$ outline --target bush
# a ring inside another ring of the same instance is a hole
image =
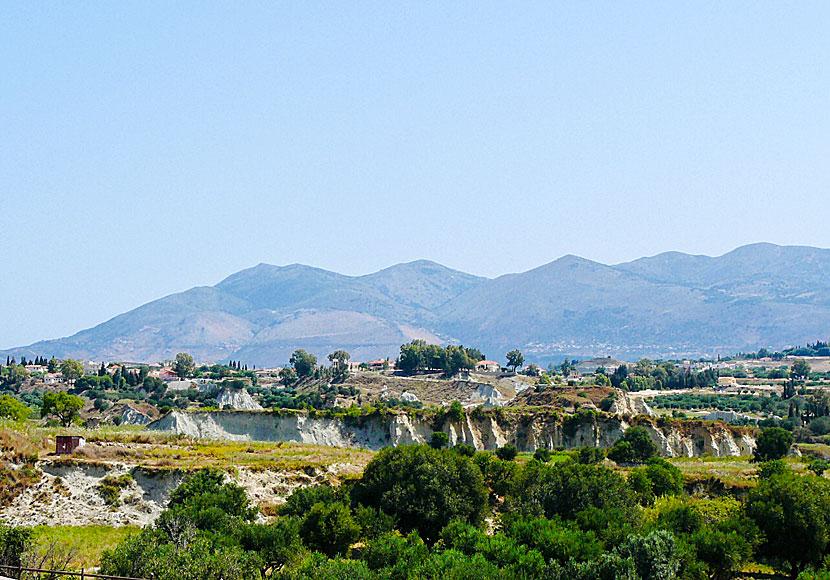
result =
[[[621,475],[603,466],[593,465],[584,465],[572,462],[549,464],[530,462],[523,467],[516,476],[507,499],[508,511],[536,517],[574,519],[578,512],[593,507],[602,510],[618,507],[631,509],[635,503],[634,495]]]
[[[778,565],[780,569],[794,577],[807,566],[820,563],[827,550],[830,537],[830,487],[827,481],[813,476],[796,476],[791,473],[773,476],[763,480],[747,494],[745,513],[762,532],[764,539],[760,547],[760,553]]]
[[[814,434],[819,435],[823,435],[830,434],[830,417],[824,417],[813,419],[809,424],[809,428]]]
[[[432,433],[432,435],[429,444],[433,449],[443,449],[448,446],[449,440],[449,435],[446,433],[441,431],[437,431]]]
[[[105,504],[111,507],[117,507],[120,502],[120,497],[121,491],[132,483],[133,479],[130,474],[124,474],[118,477],[111,476],[109,475],[103,478],[96,488],[98,492],[104,500]]]
[[[601,448],[595,447],[581,447],[576,452],[574,457],[577,462],[583,464],[597,464],[605,458],[605,453]]]
[[[406,534],[416,529],[428,543],[436,540],[442,528],[454,519],[477,525],[483,521],[488,495],[481,472],[470,459],[448,450],[437,450],[421,445],[383,448],[368,464],[360,481],[354,488],[352,495],[357,502],[378,509],[396,518],[400,529]]]
[[[757,471],[759,479],[768,479],[774,476],[791,474],[793,472],[784,461],[779,459],[780,460],[773,460],[764,462],[760,464]]]
[[[519,542],[540,552],[545,559],[565,563],[571,560],[582,561],[593,559],[599,556],[604,550],[603,544],[593,532],[580,530],[573,522],[563,522],[557,519],[529,518],[507,515],[502,522],[504,533]]]
[[[317,503],[330,503],[342,500],[340,490],[327,485],[321,485],[319,486],[296,488],[287,499],[285,504],[279,508],[280,515],[302,517],[311,510],[312,506]]]
[[[754,457],[755,461],[768,461],[780,459],[786,456],[794,441],[793,435],[785,429],[775,427],[771,427],[763,430],[756,440],[756,448],[754,452]]]
[[[339,555],[347,555],[351,545],[359,538],[361,530],[359,526],[355,521],[349,507],[339,502],[333,503],[316,503],[301,521],[299,532],[304,543],[310,548],[332,557]]]
[[[512,461],[516,458],[517,452],[517,447],[510,445],[506,445],[495,450],[495,454],[498,458],[504,461]]]
[[[473,445],[462,443],[458,443],[452,448],[454,452],[466,457],[471,457],[471,458],[475,455],[476,451],[475,447]]]
[[[464,412],[463,407],[459,401],[455,400],[451,404],[447,411],[446,415],[449,420],[453,423],[458,423],[462,421],[464,417]]]
[[[0,523],[0,564],[17,567],[22,565],[22,556],[31,546],[32,536],[32,532],[31,528],[7,526],[7,525]]]
[[[158,526],[178,526],[177,520],[186,520],[200,530],[220,531],[225,529],[235,521],[253,521],[258,509],[250,504],[244,488],[232,482],[226,482],[224,473],[214,468],[205,468],[190,475],[171,493],[167,509],[157,521]]]
[[[821,478],[826,470],[830,469],[830,461],[820,458],[814,458],[809,461],[808,466],[809,469],[818,476]]]
[[[641,463],[656,455],[658,450],[657,446],[654,444],[645,428],[638,426],[627,428],[623,435],[608,452],[607,456],[614,461],[618,463]]]
[[[533,458],[538,461],[545,463],[549,462],[551,458],[551,453],[549,450],[542,448],[538,448],[534,453]]]

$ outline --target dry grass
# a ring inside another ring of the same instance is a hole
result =
[[[31,461],[47,458],[68,463],[104,464],[114,462],[123,462],[151,469],[165,469],[190,470],[208,466],[226,469],[244,466],[252,469],[275,470],[324,469],[335,463],[348,463],[359,466],[365,465],[374,454],[364,450],[337,448],[290,442],[238,442],[196,439],[161,433],[142,432],[133,427],[100,429],[64,428],[39,428],[27,423],[1,423],[0,428],[0,447],[6,461]],[[64,432],[84,436],[88,443],[70,455],[55,456],[55,436]]]

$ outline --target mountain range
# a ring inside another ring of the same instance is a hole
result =
[[[172,358],[178,352],[190,352],[199,362],[238,360],[261,367],[285,363],[294,349],[304,348],[321,358],[336,349],[345,349],[358,361],[397,355],[401,344],[417,337],[436,343],[459,343],[480,348],[490,358],[501,360],[508,349],[520,348],[528,359],[542,364],[568,356],[612,356],[630,361],[643,356],[655,358],[688,358],[801,344],[830,336],[830,249],[760,243],[744,246],[717,258],[672,252],[615,265],[607,265],[570,255],[526,272],[489,279],[468,274],[425,260],[399,264],[365,276],[350,276],[297,264],[282,267],[264,264],[235,273],[212,287],[199,287],[158,299],[72,336],[2,351],[1,355],[70,357],[95,360],[154,361]]]

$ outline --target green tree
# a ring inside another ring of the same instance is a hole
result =
[[[748,493],[745,508],[746,514],[763,533],[763,541],[760,546],[759,555],[777,564],[793,578],[808,566],[819,564],[827,552],[830,535],[830,488],[827,481],[813,476],[798,476],[786,473],[761,480],[757,486]]]
[[[291,367],[286,366],[279,370],[279,374],[280,380],[283,384],[287,386],[292,384],[297,381],[297,375]]]
[[[516,447],[511,445],[506,445],[496,449],[495,452],[497,458],[503,461],[511,461],[515,460],[518,451]]]
[[[524,363],[524,358],[521,352],[517,349],[509,351],[506,355],[507,366],[512,367],[513,371],[515,372],[517,368],[522,367]]]
[[[549,462],[551,458],[551,454],[550,450],[543,448],[537,448],[534,453],[533,458],[538,461],[545,463]]]
[[[734,572],[741,570],[744,564],[751,560],[753,551],[760,541],[757,529],[754,524],[744,518],[732,517],[725,520],[702,527],[690,535],[689,541],[698,560],[704,565],[709,576],[713,580],[726,580],[732,577]]]
[[[22,559],[24,554],[31,549],[33,532],[31,528],[23,527],[15,527],[0,523],[0,564],[16,567],[23,565]],[[4,575],[9,575],[8,571],[4,571]]]
[[[524,465],[514,478],[506,499],[509,511],[537,517],[574,519],[579,512],[592,508],[609,513],[616,508],[631,510],[635,504],[635,497],[622,476],[607,467],[598,465],[586,465],[570,462],[547,464],[533,461]]]
[[[482,523],[488,501],[488,492],[481,473],[471,459],[448,450],[435,450],[423,445],[414,445],[383,449],[368,463],[361,480],[354,488],[353,497],[357,502],[376,508],[396,518],[400,530],[405,533],[415,530],[428,542],[436,541],[442,528],[454,519],[477,525]]]
[[[426,341],[420,339],[416,339],[407,344],[400,346],[400,354],[396,362],[396,368],[407,374],[412,374],[424,368],[426,363],[425,358],[425,351],[427,346]]]
[[[298,377],[301,379],[308,377],[312,375],[317,366],[317,359],[315,355],[307,353],[304,349],[297,349],[292,354],[289,360],[289,362],[293,367]]]
[[[300,524],[300,535],[307,546],[330,557],[341,555],[348,555],[350,547],[360,536],[360,527],[355,521],[349,507],[340,502],[330,503],[317,502],[313,505]]]
[[[449,435],[441,430],[433,432],[429,442],[430,447],[434,449],[443,449],[447,447],[449,442]]]
[[[56,416],[63,426],[69,426],[78,415],[84,404],[83,400],[79,397],[63,392],[48,392],[44,394],[41,409],[41,416],[44,417],[51,415]]]
[[[181,521],[187,521],[200,530],[225,530],[235,521],[247,522],[252,521],[258,510],[249,502],[244,488],[232,482],[226,482],[224,473],[214,468],[205,468],[191,474],[171,493],[167,510],[158,519],[156,523],[157,527],[179,526]]]
[[[791,375],[794,379],[799,380],[803,380],[807,378],[811,372],[811,368],[809,364],[806,360],[799,358],[794,361],[791,367]]]
[[[607,453],[607,457],[618,463],[641,463],[646,461],[657,454],[658,449],[651,439],[646,429],[640,426],[635,426],[627,428],[623,435]]]
[[[788,431],[784,429],[776,427],[770,427],[763,430],[756,440],[756,447],[754,453],[754,457],[755,461],[768,461],[780,459],[786,456],[794,441],[793,435]]]
[[[60,365],[60,370],[65,380],[71,383],[80,378],[83,374],[83,366],[78,360],[72,359],[64,359]]]
[[[463,407],[459,401],[454,400],[451,404],[447,411],[446,415],[449,420],[453,423],[459,423],[463,421],[464,417],[464,411]]]
[[[0,396],[0,417],[7,418],[17,421],[22,421],[28,419],[31,414],[31,409],[23,403],[14,398],[13,396],[6,394]]]
[[[244,550],[258,553],[261,562],[260,573],[260,578],[266,578],[267,569],[272,567],[276,569],[298,561],[302,556],[304,551],[299,531],[299,519],[291,517],[279,518],[275,523],[265,524],[256,523],[240,525],[236,532],[240,545]]]
[[[327,358],[332,365],[335,380],[343,382],[348,375],[348,362],[350,358],[350,354],[344,350],[337,350],[334,352],[329,354]]]
[[[176,374],[182,379],[193,376],[195,369],[195,365],[193,357],[187,353],[178,353],[175,358],[175,363],[173,369]]]
[[[198,535],[192,538],[183,535],[179,544],[171,541],[163,531],[149,527],[137,534],[130,535],[114,549],[105,551],[101,558],[100,573],[110,575],[159,580],[180,580],[184,579],[203,580],[219,579],[226,580],[248,580],[258,577],[261,561],[257,554],[244,551],[236,545],[227,545],[205,535]]]

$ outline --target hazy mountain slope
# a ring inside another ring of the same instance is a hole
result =
[[[720,257],[692,256],[676,252],[671,252],[614,266],[618,269],[636,274],[650,280],[693,287],[706,291],[710,297],[737,298],[756,298],[768,300],[830,304],[830,250],[797,246],[780,246],[764,243],[759,243],[741,247]]]
[[[595,346],[601,353],[606,346],[621,345],[646,348],[656,345],[687,342],[689,329],[705,310],[703,298],[688,288],[655,283],[595,262],[572,256],[568,256],[525,273],[505,276],[484,283],[455,298],[440,309],[441,330],[468,343],[501,353],[511,345],[524,346],[535,344],[539,352],[550,350],[569,352],[573,346]]]
[[[524,273],[484,279],[423,260],[397,265],[366,276],[348,276],[297,264],[283,267],[262,264],[233,274],[215,286],[195,288],[157,300],[67,338],[42,342],[0,354],[155,361],[186,350],[202,361],[236,359],[259,365],[282,364],[295,348],[305,348],[321,357],[343,347],[359,360],[395,355],[400,344],[417,337],[436,342],[457,341],[480,347],[490,358],[501,358],[506,350],[520,347],[529,359],[541,362],[560,355],[613,355],[624,358],[697,356],[795,344],[830,337],[830,250],[754,243],[719,257],[695,256],[672,252],[611,267],[570,255]]]
[[[718,258],[671,253],[611,267],[570,256],[525,273],[505,276],[486,282],[452,300],[438,311],[442,331],[464,341],[500,354],[515,344],[543,359],[558,353],[583,354],[616,354],[622,356],[694,356],[702,354],[725,353],[767,345],[781,346],[826,336],[830,327],[830,251],[811,248],[792,248],[761,244],[738,249]]]
[[[154,361],[168,358],[177,352],[188,351],[204,360],[217,359],[235,351],[252,338],[255,328],[251,323],[240,317],[248,308],[247,303],[211,287],[199,287],[154,301],[67,338],[35,343],[26,349],[14,349],[22,354],[46,353],[59,357],[70,356],[100,360]]]
[[[430,306],[445,301],[478,282],[481,278],[455,271],[426,260],[392,267],[367,276],[352,277],[302,265],[280,267],[263,264],[233,274],[213,287],[200,287],[154,301],[68,338],[40,342],[28,347],[9,350],[8,354],[32,356],[44,352],[57,356],[113,360],[155,361],[173,357],[178,352],[186,351],[203,361],[245,357],[246,362],[259,365],[283,363],[294,349],[304,347],[321,357],[338,348],[348,348],[356,356],[360,354],[369,357],[394,356],[403,342],[416,338],[439,341],[432,333],[420,327],[434,318]]]
[[[486,279],[448,268],[425,259],[393,266],[372,274],[362,277],[367,284],[399,304],[432,311],[465,291],[478,285]]]

